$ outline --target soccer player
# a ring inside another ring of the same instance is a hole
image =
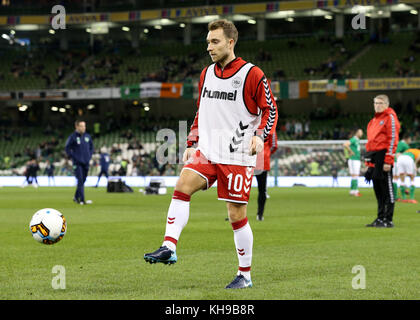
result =
[[[105,148],[103,147],[102,146],[100,158],[100,162],[101,170],[98,176],[98,178],[97,183],[95,187],[98,187],[101,176],[104,175],[108,180],[109,174],[108,176],[108,172],[110,161],[110,157]]]
[[[47,159],[46,162],[45,173],[47,174],[48,178],[48,185],[51,186],[50,182],[51,180],[55,187],[55,184],[54,173],[55,167],[53,163],[52,163],[50,159]]]
[[[77,182],[77,186],[73,201],[81,205],[88,204],[92,204],[91,200],[85,201],[84,186],[88,173],[90,160],[94,150],[91,136],[86,131],[86,122],[78,119],[75,123],[75,130],[68,138],[66,142],[65,149],[68,157],[72,159],[74,172]]]
[[[401,200],[398,196],[398,187],[399,175],[397,163],[397,160],[400,155],[410,148],[409,144],[411,143],[411,137],[407,134],[406,133],[400,141],[399,141],[397,146],[396,153],[394,161],[394,166],[393,185],[394,199],[395,197],[396,201],[400,201]],[[404,200],[405,198],[405,193],[403,198]]]
[[[355,197],[360,197],[361,195],[358,189],[358,178],[360,174],[361,163],[360,158],[360,139],[363,135],[363,129],[357,129],[354,136],[348,141],[343,144],[344,148],[349,152],[348,166],[351,177],[351,182],[350,195],[357,196]]]
[[[267,175],[270,170],[270,163],[271,155],[275,153],[277,149],[277,135],[275,131],[273,133],[268,135],[264,142],[264,152],[259,154],[258,157],[262,155],[263,157],[263,168],[262,172],[256,175],[258,186],[258,202],[257,221],[263,221],[264,219],[263,215],[266,201],[267,197]]]
[[[417,203],[417,202],[414,198],[415,187],[414,182],[417,170],[417,165],[420,161],[420,149],[408,149],[402,154],[398,157],[397,162],[397,169],[399,176],[401,184],[400,189],[401,187],[402,202]],[[409,199],[406,199],[406,187],[409,191]],[[410,177],[409,183],[407,186],[405,180],[406,180],[406,176]]]
[[[365,174],[366,181],[373,181],[373,186],[378,206],[377,213],[377,217],[372,223],[365,225],[368,227],[383,227],[390,228],[394,227],[393,220],[395,201],[394,194],[392,188],[392,169],[394,162],[394,158],[399,138],[400,123],[394,110],[389,105],[389,99],[387,95],[379,95],[374,98],[374,106],[375,114],[368,124],[367,129],[367,135],[366,154],[365,161],[368,168]]]
[[[261,69],[235,55],[234,48],[238,38],[238,33],[234,23],[223,19],[210,22],[208,26],[207,43],[207,50],[213,62],[201,72],[199,83],[199,97],[197,103],[198,109],[187,140],[187,147],[183,156],[184,166],[178,179],[168,213],[164,239],[161,247],[154,252],[145,254],[144,259],[148,262],[174,263],[177,261],[176,250],[181,233],[188,221],[191,196],[197,191],[209,189],[217,179],[218,199],[226,202],[229,219],[232,227],[239,267],[235,279],[225,288],[246,288],[252,286],[251,275],[251,268],[253,241],[253,234],[247,218],[247,206],[256,158],[256,154],[264,149],[264,140],[275,130],[277,121],[277,107],[267,79]]]
[[[38,163],[36,159],[33,158],[27,162],[27,164],[25,172],[26,179],[23,184],[22,187],[25,187],[25,182],[29,185],[31,184],[34,188],[38,188],[39,184],[37,178],[37,171],[40,169]]]
[[[336,184],[337,188],[339,186],[338,179],[338,167],[336,162],[334,160],[331,165],[331,172],[333,180],[332,185],[333,188]]]

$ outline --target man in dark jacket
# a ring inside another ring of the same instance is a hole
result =
[[[377,217],[372,223],[365,225],[368,227],[383,227],[390,228],[394,226],[393,221],[393,217],[395,201],[392,185],[392,170],[394,162],[394,158],[399,138],[400,123],[394,110],[389,107],[389,98],[385,95],[379,95],[374,98],[375,117],[368,123],[367,130],[367,138],[365,163],[368,168],[365,174],[366,181],[373,181],[373,186],[378,205]]]
[[[75,176],[77,180],[77,187],[74,198],[73,200],[77,203],[82,204],[88,204],[92,203],[91,200],[85,201],[84,188],[84,184],[86,180],[89,168],[89,163],[93,153],[93,143],[90,135],[86,131],[86,122],[78,119],[75,123],[75,131],[68,138],[65,146],[65,150],[68,156],[72,159],[74,172]]]

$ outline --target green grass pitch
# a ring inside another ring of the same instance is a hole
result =
[[[92,199],[94,204],[87,206],[76,205],[72,200],[74,188],[14,188],[2,187],[0,191],[0,299],[120,299],[159,300],[196,299],[201,300],[282,299],[418,299],[420,290],[420,215],[416,204],[396,203],[394,229],[374,229],[364,227],[376,217],[376,204],[372,189],[361,189],[363,196],[359,198],[350,197],[346,188],[270,188],[264,222],[255,221],[257,189],[253,188],[248,209],[248,214],[254,237],[252,273],[254,288],[241,290],[224,290],[225,286],[233,279],[238,265],[231,226],[226,220],[226,204],[217,200],[216,189],[197,193],[192,198],[189,222],[182,234],[177,248],[178,262],[172,266],[160,264],[150,265],[143,260],[143,254],[157,249],[161,244],[164,233],[167,212],[173,189],[169,189],[167,195],[145,196],[136,189],[134,193],[110,194],[103,188],[86,188],[87,199]],[[34,212],[47,206],[60,210],[68,220],[68,231],[63,241],[51,246],[40,244],[32,239],[28,225]],[[52,289],[52,280],[57,275],[51,272],[55,264],[65,267],[66,289]],[[352,267],[362,265],[366,272],[365,289],[352,288],[353,279],[360,273],[352,273]]]

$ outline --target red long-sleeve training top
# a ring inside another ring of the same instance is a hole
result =
[[[394,159],[395,153],[399,140],[399,136],[400,124],[395,111],[389,107],[384,111],[380,113],[376,113],[373,119],[368,123],[367,130],[367,137],[368,141],[366,145],[366,151],[377,151],[386,149],[386,153],[384,163],[392,165],[394,164]],[[370,163],[366,165],[372,166]]]
[[[244,100],[249,112],[252,114],[259,114],[261,111],[261,122],[258,130],[262,137],[264,139],[275,130],[278,116],[276,103],[270,87],[265,83],[269,83],[260,67],[254,66],[249,72],[245,83]],[[200,101],[205,75],[208,67],[203,69],[201,74],[198,87],[199,95],[197,102],[197,112],[189,134],[187,140],[187,146],[192,146],[199,141],[198,132],[198,120],[200,109]],[[215,69],[217,77],[222,78],[228,78],[235,74],[240,68],[247,63],[241,57],[237,57],[222,69],[219,64],[216,64]]]

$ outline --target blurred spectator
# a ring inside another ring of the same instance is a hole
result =
[[[100,126],[101,126],[100,122],[95,122],[93,126],[94,128],[94,137],[96,138],[100,136],[101,130]]]
[[[277,69],[277,70],[273,72],[273,78],[279,80],[284,80],[286,77],[286,75],[283,69]]]
[[[294,133],[294,122],[292,121],[287,120],[286,124],[285,125],[287,134],[290,136]]]
[[[378,71],[386,71],[390,69],[390,67],[389,62],[384,59],[383,59],[378,69]]]
[[[121,176],[126,176],[127,174],[128,163],[129,163],[127,159],[122,159],[120,165],[121,165],[119,170],[118,171],[118,175]]]
[[[310,121],[308,120],[306,120],[304,124],[304,136],[305,138],[309,136],[308,135],[310,134]]]
[[[298,120],[299,121],[295,121],[294,126],[294,130],[295,138],[299,139],[302,138],[303,132],[303,128],[302,123]]]
[[[310,170],[310,175],[312,176],[316,176],[320,175],[319,168],[320,165],[319,164],[315,159],[311,159],[309,160]]]
[[[307,75],[311,76],[316,74],[317,70],[317,68],[313,67],[307,67],[303,69],[304,73]]]
[[[270,53],[261,48],[260,48],[256,56],[256,60],[261,62],[270,61],[272,60],[272,57]]]

